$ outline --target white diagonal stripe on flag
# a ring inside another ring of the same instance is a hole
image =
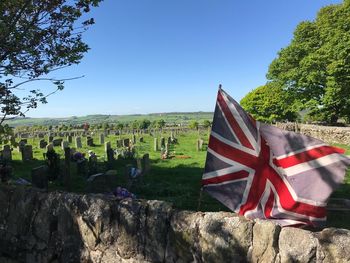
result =
[[[223,97],[229,109],[230,109],[231,113],[235,118],[241,129],[244,131],[245,135],[249,141],[250,143],[256,151],[259,151],[259,145],[255,139],[254,138],[249,129],[243,120],[241,116],[237,110],[234,104],[230,103],[229,99],[228,99],[226,94],[223,91],[222,93]]]
[[[342,160],[341,155],[337,153],[336,153],[318,158],[311,161],[302,163],[286,168],[281,168],[280,170],[287,176],[291,176],[304,172],[317,168],[323,167],[337,162],[341,162]]]
[[[257,156],[258,156],[258,152],[257,152],[253,150],[236,143],[233,142],[221,136],[217,133],[213,131],[212,130],[211,135],[219,140],[224,143],[230,146],[238,149],[252,155]]]

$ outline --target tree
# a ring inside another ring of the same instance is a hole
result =
[[[296,29],[290,45],[280,51],[276,59],[270,64],[267,76],[270,80],[282,82],[284,89],[293,94],[307,110],[309,115],[315,116],[320,120],[334,123],[340,118],[344,118],[349,121],[350,113],[350,13],[350,0],[346,0],[341,4],[328,6],[321,9],[318,14],[316,20],[312,22],[306,21],[299,24]]]
[[[156,126],[154,127],[161,129],[165,126],[165,121],[162,119],[160,119],[156,121]]]
[[[139,120],[138,123],[138,127],[136,128],[141,129],[147,129],[151,124],[150,120],[146,119],[142,119],[144,120]]]
[[[212,122],[208,120],[204,120],[203,122],[203,126],[206,128],[208,128],[212,126]]]
[[[199,126],[199,123],[196,121],[194,120],[189,123],[189,127],[190,129],[194,129],[198,130]]]
[[[47,103],[47,97],[55,92],[64,88],[64,82],[68,79],[56,79],[49,76],[50,72],[79,63],[89,48],[82,40],[82,34],[95,21],[91,18],[82,20],[82,16],[90,11],[90,7],[97,7],[101,0],[0,0],[0,125],[7,119],[17,116],[24,116],[27,111],[37,107],[39,103]],[[54,91],[44,93],[39,90],[30,90],[24,95],[19,95],[17,91],[31,81],[50,81],[55,87]],[[77,20],[82,22],[79,26]]]
[[[124,124],[119,122],[116,124],[116,128],[119,130],[123,130],[124,126]]]
[[[297,113],[298,109],[298,105],[294,97],[282,88],[282,86],[275,82],[271,82],[263,86],[261,86],[250,92],[240,101],[241,106],[257,120],[265,122],[286,121],[295,121],[299,115]]]

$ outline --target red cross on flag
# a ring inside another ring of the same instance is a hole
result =
[[[318,226],[323,224],[326,219],[326,203],[333,190],[343,182],[345,171],[350,164],[350,159],[343,155],[344,150],[336,147],[326,145],[320,140],[307,136],[279,129],[256,121],[241,108],[239,104],[221,89],[219,89],[207,154],[205,169],[202,179],[202,185],[207,192],[232,210],[250,219],[263,218],[272,220],[281,225],[309,225]]]

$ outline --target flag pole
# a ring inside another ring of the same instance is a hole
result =
[[[199,195],[198,203],[197,207],[197,211],[199,211],[201,205],[202,197],[203,187],[201,187]]]

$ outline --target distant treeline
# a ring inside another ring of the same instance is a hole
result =
[[[91,115],[78,117],[74,116],[66,118],[19,118],[7,121],[5,123],[12,127],[23,126],[28,126],[57,127],[55,126],[72,127],[77,128],[87,123],[93,127],[111,126],[120,125],[133,127],[140,126],[156,126],[162,119],[166,125],[173,126],[182,125],[187,126],[191,121],[195,121],[201,123],[205,120],[212,120],[213,116],[213,112],[191,112],[181,113],[175,112],[177,113],[161,113],[126,115]]]

